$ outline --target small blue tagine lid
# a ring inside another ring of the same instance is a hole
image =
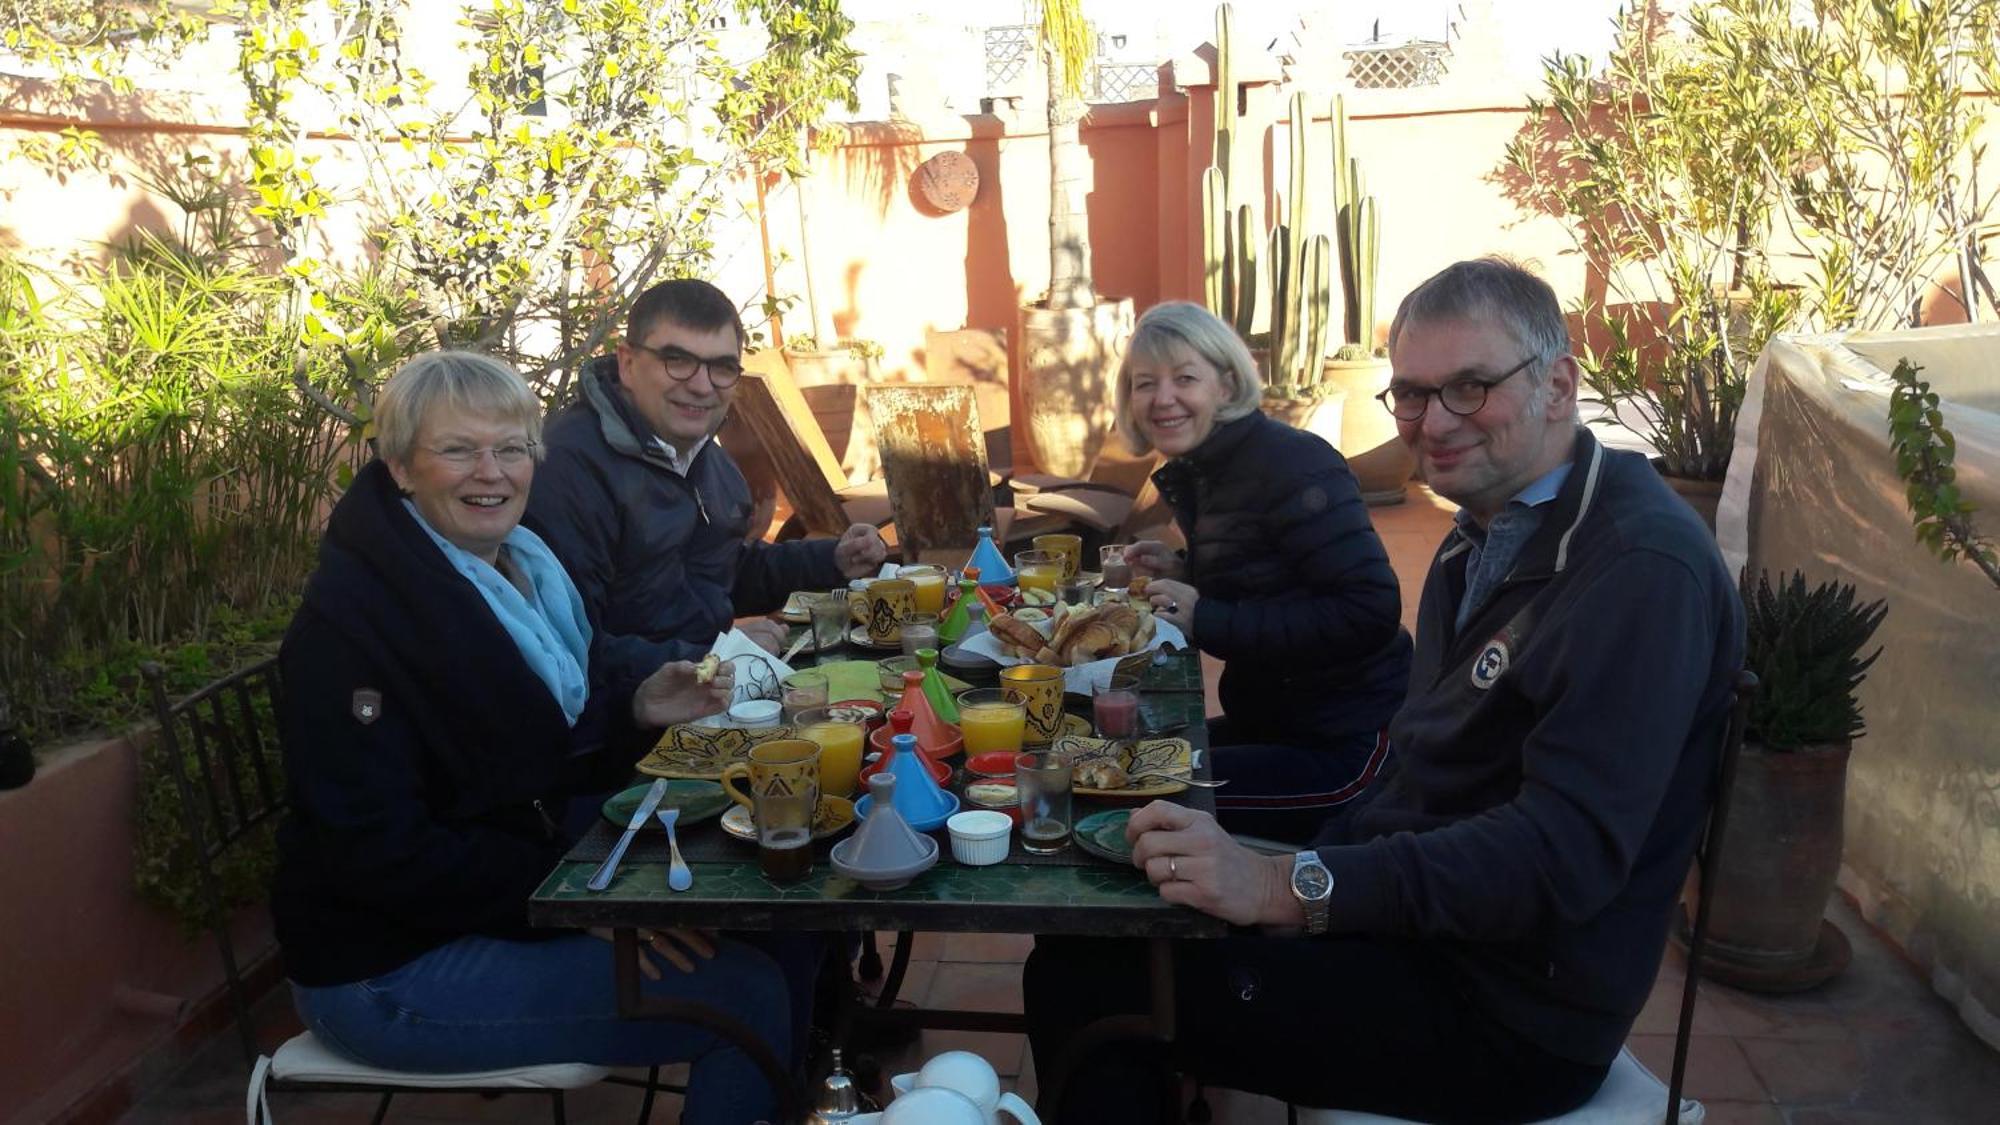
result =
[[[1013,585],[1016,581],[1016,576],[999,548],[993,541],[991,527],[983,526],[978,529],[979,540],[966,566],[978,568],[982,585]]]

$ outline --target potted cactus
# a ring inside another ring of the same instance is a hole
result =
[[[1329,218],[1320,220],[1307,185],[1311,113],[1304,94],[1292,96],[1288,192],[1278,194],[1266,261],[1258,260],[1259,225],[1252,205],[1232,203],[1230,154],[1235,137],[1230,6],[1217,8],[1217,92],[1213,157],[1201,184],[1206,305],[1255,347],[1261,340],[1266,382],[1265,411],[1293,425],[1322,434],[1347,457],[1370,504],[1400,502],[1414,463],[1398,436],[1391,416],[1366,400],[1387,386],[1388,362],[1373,351],[1379,249],[1379,219],[1376,201],[1363,191],[1359,162],[1348,152],[1344,98],[1334,97],[1328,117],[1334,191]],[[1262,279],[1269,277],[1269,334],[1261,338],[1252,334]],[[1310,233],[1315,222],[1329,222],[1334,236]],[[1331,341],[1336,315],[1341,329],[1340,343]]]
[[[1845,967],[1848,946],[1844,935],[1822,916],[1838,875],[1843,842],[1845,777],[1853,739],[1864,731],[1855,691],[1880,652],[1861,654],[1887,612],[1883,601],[1857,605],[1855,587],[1831,581],[1809,589],[1803,575],[1795,572],[1774,588],[1768,574],[1742,579],[1741,593],[1746,613],[1746,668],[1757,675],[1760,688],[1751,706],[1715,881],[1704,973],[1735,986],[1766,991],[1795,992],[1822,983]]]

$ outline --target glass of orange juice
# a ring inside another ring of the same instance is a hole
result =
[[[960,710],[960,728],[964,738],[965,753],[969,756],[991,751],[1019,752],[1025,735],[1026,704],[1018,698],[1008,698],[1002,689],[975,689],[961,693],[957,698]]]
[[[1057,583],[1063,574],[1062,557],[1054,552],[1035,550],[1016,553],[1015,559],[1015,574],[1022,590],[1037,589],[1047,592],[1053,602]]]
[[[896,576],[913,582],[915,586],[916,612],[942,615],[949,574],[944,567],[932,563],[899,567]]]
[[[819,764],[819,787],[823,794],[850,798],[856,790],[858,772],[861,766],[865,732],[865,718],[862,713],[846,708],[810,708],[797,716],[797,737],[815,743],[820,747]]]

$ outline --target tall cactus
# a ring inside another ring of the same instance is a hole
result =
[[[1335,230],[1339,245],[1339,270],[1343,309],[1343,351],[1372,348],[1379,260],[1379,216],[1376,201],[1365,193],[1359,160],[1350,154],[1347,142],[1344,96],[1335,95],[1330,110],[1333,143],[1332,166],[1334,188]]]
[[[1216,11],[1216,88],[1211,163],[1203,175],[1202,213],[1204,266],[1204,297],[1207,308],[1247,337],[1255,316],[1257,262],[1255,213],[1248,204],[1232,206],[1230,184],[1237,106],[1231,45],[1233,19],[1231,6],[1223,3]]]

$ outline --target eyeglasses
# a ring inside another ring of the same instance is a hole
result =
[[[736,357],[700,357],[679,348],[671,346],[655,347],[636,343],[631,345],[634,349],[653,355],[676,382],[690,381],[699,369],[706,368],[711,385],[720,390],[732,387],[743,374],[743,367]]]
[[[502,445],[490,447],[474,447],[463,445],[452,445],[441,447],[425,447],[429,452],[452,466],[463,469],[475,466],[484,454],[491,453],[497,465],[512,468],[527,463],[541,444],[537,442],[511,442]]]
[[[1422,419],[1434,396],[1448,413],[1462,417],[1477,413],[1485,404],[1491,390],[1535,362],[1538,357],[1531,354],[1496,378],[1485,380],[1469,376],[1455,378],[1436,388],[1428,388],[1394,384],[1374,397],[1400,421],[1414,422]]]

